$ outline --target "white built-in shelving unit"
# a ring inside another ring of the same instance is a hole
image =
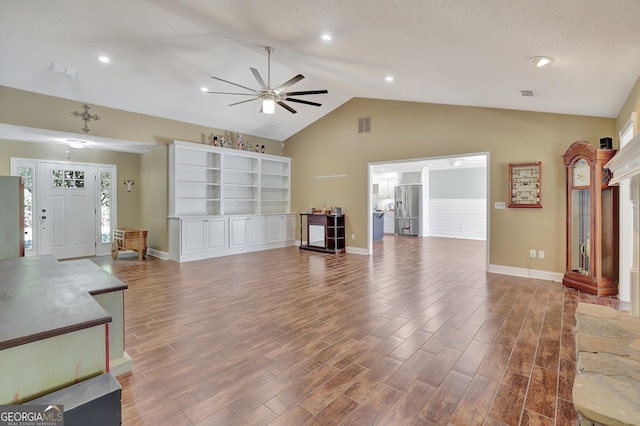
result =
[[[170,259],[178,261],[193,260],[295,244],[295,215],[290,212],[290,189],[291,159],[285,157],[180,141],[174,141],[169,147],[169,231]]]
[[[170,195],[169,210],[171,216],[198,215],[216,215],[221,214],[221,185],[221,153],[180,145],[178,149],[177,145],[171,145],[169,160],[170,180]]]

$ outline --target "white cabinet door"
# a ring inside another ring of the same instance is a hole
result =
[[[283,236],[285,241],[291,241],[295,240],[296,215],[285,215],[284,218],[284,232]]]
[[[207,250],[212,250],[227,249],[227,218],[217,218],[215,219],[207,219],[206,234],[207,235],[206,242],[206,246]]]
[[[380,198],[395,198],[395,188],[397,185],[397,179],[393,178],[383,178],[378,180],[378,194]]]
[[[234,248],[243,246],[248,245],[248,217],[235,217],[230,219],[230,247]]]
[[[201,219],[194,219],[190,220],[182,220],[182,237],[181,254],[188,254],[200,252],[205,250],[205,240],[206,234],[205,229],[206,221]]]
[[[254,245],[259,244],[263,244],[265,241],[265,236],[266,218],[263,216],[257,216],[253,217],[250,217],[248,221],[249,237],[249,244]]]
[[[249,245],[263,244],[265,240],[266,217],[262,216],[253,216],[249,217],[234,217],[230,219],[230,248],[236,248]]]
[[[395,198],[395,188],[397,185],[397,179],[392,179],[394,178],[390,179],[389,178],[388,187],[388,198]]]
[[[227,223],[226,218],[216,218],[214,219],[183,219],[182,222],[181,254],[188,254],[223,249],[227,248]]]
[[[291,241],[295,239],[295,215],[287,214],[288,215],[276,216],[267,216],[267,229],[266,242],[271,243],[287,241]]]
[[[278,242],[282,240],[282,238],[284,221],[282,216],[268,216],[267,221],[267,243]]]
[[[387,198],[388,190],[388,180],[386,179],[380,179],[378,183],[378,193],[379,197],[383,198]]]
[[[395,215],[392,213],[386,212],[384,216],[383,222],[384,226],[384,230],[383,232],[387,234],[394,234],[395,232]]]

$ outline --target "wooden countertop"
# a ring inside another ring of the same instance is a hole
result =
[[[60,262],[51,256],[35,256],[0,260],[0,350],[111,322],[111,317],[91,295],[127,289],[125,284],[87,259]]]

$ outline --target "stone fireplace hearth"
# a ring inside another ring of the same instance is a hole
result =
[[[604,306],[580,303],[576,309],[577,331],[576,335],[577,363],[577,370],[573,388],[573,399],[574,407],[581,417],[581,425],[640,425],[640,349],[640,319]]]

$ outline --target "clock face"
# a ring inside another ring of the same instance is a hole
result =
[[[573,186],[590,186],[590,169],[589,165],[585,159],[580,159],[574,164],[573,173]]]

